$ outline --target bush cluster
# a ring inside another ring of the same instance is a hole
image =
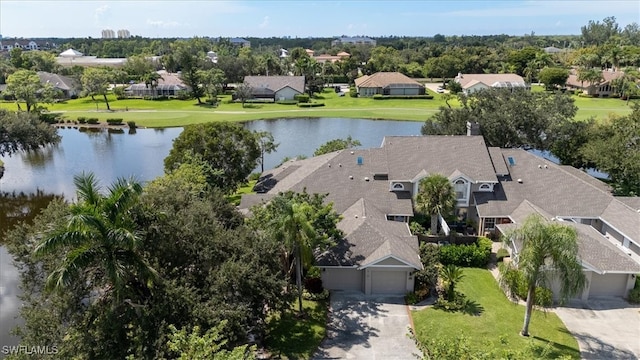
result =
[[[354,98],[358,97],[358,93],[356,88],[354,87],[350,87],[349,94],[349,96]]]
[[[110,125],[122,125],[123,123],[123,119],[121,118],[112,118],[110,119],[106,119],[106,122]]]
[[[448,245],[439,247],[439,254],[440,262],[444,265],[448,265],[450,264],[465,267],[475,267],[482,268],[486,267],[490,259],[492,242],[491,240],[485,237],[480,237],[475,244],[465,245]]]
[[[54,124],[59,122],[60,119],[63,123],[65,121],[61,119],[61,114],[57,113],[40,113],[39,115],[39,119],[44,122],[50,124]]]
[[[422,300],[420,296],[415,292],[408,292],[405,296],[405,303],[408,305],[414,305],[421,301]]]
[[[297,94],[294,96],[294,100],[298,101],[300,103],[308,103],[310,100],[310,96],[307,94]]]
[[[640,275],[636,275],[636,278],[634,288],[629,292],[628,297],[628,301],[633,304],[640,304]]]
[[[373,97],[374,100],[378,100],[397,99],[432,99],[435,97],[432,95],[387,95],[375,94]]]
[[[313,107],[321,107],[326,105],[322,102],[315,102],[313,103],[298,103],[297,106],[300,107],[306,108]]]
[[[99,122],[100,121],[96,118],[89,118],[87,119],[86,120],[87,124],[98,124]]]
[[[498,262],[503,261],[503,260],[505,257],[509,257],[509,253],[507,249],[502,248],[497,251],[497,260]]]
[[[329,292],[326,288],[321,292],[316,294],[308,292],[307,290],[303,290],[303,294],[302,295],[303,299],[308,300],[314,301],[327,300],[329,297]]]
[[[520,300],[526,301],[528,289],[524,276],[521,271],[516,268],[509,266],[505,266],[505,264],[500,264],[500,275],[502,278],[501,283],[505,283],[509,289],[516,290],[511,295]],[[534,305],[545,307],[550,307],[553,303],[553,295],[551,290],[541,286],[537,286],[535,292]]]
[[[127,124],[130,129],[136,129],[137,126],[136,125],[135,121],[128,121]]]
[[[85,124],[87,119],[85,118],[87,117],[78,117],[77,120],[77,122],[81,124]]]
[[[297,105],[298,103],[298,101],[294,100],[280,100],[276,102],[277,104],[286,105]]]

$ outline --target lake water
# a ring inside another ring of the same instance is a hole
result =
[[[3,231],[17,223],[31,219],[55,196],[62,196],[71,200],[74,195],[73,176],[84,171],[95,173],[103,185],[108,186],[117,178],[134,176],[141,181],[148,181],[163,174],[163,161],[172,147],[172,142],[181,132],[183,128],[153,129],[138,129],[135,134],[110,132],[104,130],[92,132],[69,128],[61,128],[58,133],[63,137],[59,144],[40,151],[3,158],[6,170],[0,182],[0,239]],[[254,121],[244,124],[249,130],[270,131],[279,145],[277,152],[265,155],[265,170],[279,164],[283,158],[301,155],[311,156],[316,148],[331,139],[344,138],[350,135],[361,142],[363,147],[379,147],[385,135],[419,135],[422,122],[383,121],[377,120],[322,118],[303,118]],[[11,258],[4,247],[0,246],[0,347],[15,344],[19,341],[8,333],[19,321],[16,317],[20,307],[18,270],[12,265]]]

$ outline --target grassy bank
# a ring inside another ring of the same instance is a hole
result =
[[[470,315],[458,312],[454,313],[429,308],[412,313],[415,326],[417,339],[424,344],[428,344],[431,339],[454,339],[461,335],[468,339],[470,350],[487,352],[492,351],[509,351],[515,349],[524,349],[532,346],[540,349],[545,348],[548,352],[544,358],[556,358],[567,355],[573,358],[579,358],[579,350],[577,342],[571,335],[556,314],[552,312],[534,311],[530,325],[531,337],[526,338],[519,335],[523,322],[525,310],[523,306],[511,303],[499,288],[494,278],[488,270],[480,269],[464,268],[464,277],[457,289],[466,295],[466,298],[477,303],[481,310],[478,316]]]
[[[441,94],[431,93],[435,99],[405,100],[401,99],[375,100],[368,98],[354,98],[347,96],[339,97],[332,89],[328,89],[313,101],[325,103],[324,107],[300,108],[294,105],[268,104],[247,104],[244,108],[240,103],[230,103],[230,96],[222,96],[220,104],[216,107],[205,105],[198,105],[195,100],[152,100],[130,99],[117,100],[113,95],[109,96],[111,111],[107,111],[103,98],[96,98],[96,102],[89,98],[82,98],[58,103],[47,106],[50,111],[64,113],[65,118],[73,121],[80,117],[93,117],[103,121],[109,118],[121,118],[125,121],[135,121],[137,125],[147,127],[173,127],[213,121],[243,121],[276,118],[319,117],[357,118],[419,121],[423,121],[438,111],[441,106],[446,106]],[[582,120],[592,117],[604,118],[612,113],[626,115],[632,111],[625,101],[617,99],[596,99],[573,96],[579,109],[576,119]],[[12,102],[1,102],[0,107],[17,111],[17,105]],[[457,100],[451,100],[450,105],[459,106]]]

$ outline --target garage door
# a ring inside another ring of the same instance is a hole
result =
[[[362,278],[364,271],[353,269],[339,269],[325,268],[322,274],[323,285],[326,289],[335,290],[346,290],[363,291],[363,278]]]
[[[372,271],[371,284],[371,294],[406,294],[406,271]]]
[[[590,286],[589,297],[602,296],[611,296],[622,297],[626,296],[626,290],[628,274],[609,274],[601,275],[593,273]]]

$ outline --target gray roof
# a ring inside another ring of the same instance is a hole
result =
[[[37,74],[40,78],[40,82],[44,84],[48,83],[52,85],[54,89],[57,89],[67,91],[79,88],[78,82],[71,78],[66,76],[51,73],[40,71],[38,71]]]
[[[625,204],[631,208],[637,211],[640,211],[640,196],[635,196],[637,197],[616,197],[616,199]]]
[[[244,83],[251,87],[255,91],[262,93],[267,92],[272,92],[274,93],[286,87],[292,88],[300,93],[304,93],[305,87],[305,76],[245,76]]]
[[[386,152],[386,158],[388,159],[389,179],[398,180],[412,180],[421,170],[425,170],[427,174],[439,173],[448,177],[457,170],[466,175],[474,182],[497,182],[496,174],[483,137],[479,136],[388,136],[384,138],[382,147]]]

